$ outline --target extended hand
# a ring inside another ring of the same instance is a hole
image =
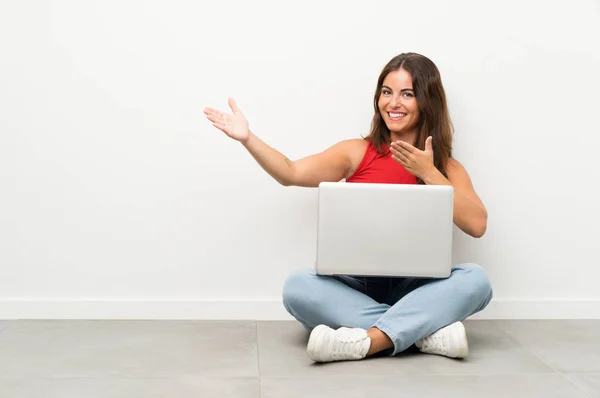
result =
[[[228,102],[233,114],[228,114],[213,108],[205,108],[204,112],[209,120],[213,123],[213,126],[219,129],[231,138],[242,142],[248,139],[249,135],[249,127],[248,122],[233,98],[229,98]]]
[[[396,141],[391,143],[390,150],[392,153],[392,158],[403,166],[408,171],[416,177],[422,180],[435,169],[432,145],[432,137],[430,136],[426,139],[425,146],[425,150],[423,151],[403,141]]]

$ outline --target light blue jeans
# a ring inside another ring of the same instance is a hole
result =
[[[288,312],[309,330],[320,324],[324,324],[336,329],[343,326],[368,330],[372,327],[378,328],[392,340],[395,348],[389,354],[394,355],[407,349],[417,341],[452,323],[463,320],[471,315],[484,309],[492,298],[492,289],[486,273],[481,267],[475,264],[462,264],[453,267],[450,277],[441,279],[364,277],[350,276],[318,276],[313,269],[302,269],[289,276],[284,285],[283,292],[283,303]]]

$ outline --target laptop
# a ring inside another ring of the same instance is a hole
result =
[[[438,278],[447,277],[451,274],[454,189],[450,186],[430,185],[329,182],[322,182],[318,188],[318,217],[316,273],[320,275],[341,275]]]

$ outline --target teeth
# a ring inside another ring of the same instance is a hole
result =
[[[403,117],[407,115],[404,113],[388,113],[390,117],[395,118]]]

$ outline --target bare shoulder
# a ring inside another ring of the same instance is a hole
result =
[[[340,155],[342,155],[353,164],[356,163],[357,166],[362,159],[369,143],[363,139],[347,139],[338,142],[331,147],[330,149]]]
[[[339,145],[343,146],[350,156],[358,152],[362,156],[368,145],[368,142],[363,139],[357,138],[355,139],[350,139],[344,140],[339,142]]]
[[[455,179],[459,179],[467,177],[468,179],[468,174],[465,168],[461,162],[454,158],[449,158],[446,165],[446,172],[450,180]]]
[[[358,163],[361,160],[366,150],[368,143],[365,139],[347,139],[338,142],[334,144],[322,153],[325,153],[338,159],[344,159],[344,162],[348,162],[353,164],[356,163],[356,159],[358,158]]]
[[[446,165],[446,171],[448,179],[454,187],[470,191],[475,194],[472,182],[470,177],[466,169],[461,162],[453,158],[449,158]]]
[[[358,147],[362,146],[366,148],[367,144],[369,143],[365,140],[360,138],[353,138],[349,139],[346,139],[338,142],[338,145],[342,145],[349,148],[352,147]]]
[[[343,146],[348,158],[350,165],[349,169],[347,173],[346,178],[353,174],[356,170],[360,164],[363,158],[365,153],[368,146],[368,141],[359,138],[357,139],[350,139],[339,142]]]

